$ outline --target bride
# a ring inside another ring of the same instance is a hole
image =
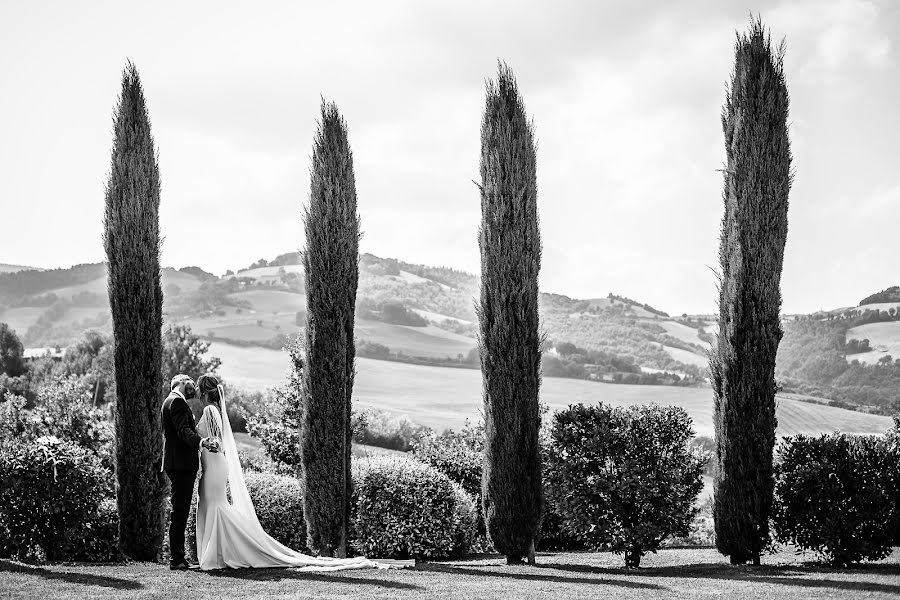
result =
[[[305,571],[331,571],[366,568],[387,568],[411,565],[412,561],[373,561],[364,557],[345,559],[307,556],[284,546],[266,533],[259,522],[245,483],[225,404],[224,390],[214,375],[202,375],[197,382],[198,393],[206,405],[197,427],[199,435],[220,441],[221,452],[211,452],[205,447],[201,449],[202,473],[199,486],[199,500],[196,523],[197,552],[200,570],[229,568],[296,567]],[[231,504],[226,495],[226,484],[230,487]]]

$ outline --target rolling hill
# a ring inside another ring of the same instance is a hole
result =
[[[27,270],[40,270],[35,268],[18,265],[5,264],[0,263],[0,273],[14,273]]]
[[[480,284],[474,274],[365,255],[361,256],[357,332],[358,339],[387,349],[395,357],[422,357],[435,360],[457,360],[470,354],[475,347],[476,319],[473,308]],[[168,321],[187,324],[204,338],[280,349],[287,336],[298,333],[306,319],[302,268],[295,254],[286,254],[269,263],[263,260],[246,269],[218,278],[195,267],[162,270],[165,305]],[[554,294],[541,294],[540,303],[543,326],[552,345],[567,342],[584,349],[601,351],[632,361],[638,371],[692,373],[697,377],[706,363],[707,342],[700,338],[700,330],[649,306],[618,296],[581,300]],[[9,323],[29,346],[68,346],[87,328],[110,329],[104,264],[94,264],[41,272],[29,271],[0,276],[0,321]],[[392,320],[384,310],[390,304],[418,320]]]
[[[708,353],[717,329],[713,315],[670,316],[657,308],[612,293],[604,298],[577,299],[558,294],[541,293],[539,307],[552,365],[545,363],[545,375],[631,383],[702,385]],[[900,357],[900,288],[891,288],[865,298],[860,305],[819,314],[785,318],[785,336],[780,347],[776,377],[785,391],[885,415],[900,409],[900,365],[892,362]],[[475,275],[452,269],[407,263],[366,254],[361,256],[356,328],[359,355],[431,364],[475,366],[477,320],[473,310],[480,283]],[[306,302],[302,269],[295,252],[218,278],[197,267],[162,270],[167,321],[186,324],[203,338],[238,346],[279,349],[305,325]],[[0,319],[17,331],[27,347],[69,346],[87,328],[110,330],[104,264],[94,264],[62,269],[0,273]],[[855,340],[868,340],[869,346],[858,352]]]

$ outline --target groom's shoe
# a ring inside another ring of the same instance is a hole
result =
[[[185,571],[190,569],[190,565],[184,560],[181,561],[170,563],[170,570],[180,570]]]

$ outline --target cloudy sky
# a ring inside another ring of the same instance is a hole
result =
[[[147,97],[162,173],[163,264],[178,268],[194,264],[219,274],[302,246],[301,205],[307,200],[309,157],[321,97],[336,101],[348,122],[355,161],[364,251],[414,262],[478,271],[478,152],[485,79],[494,76],[498,57],[514,68],[538,137],[538,183],[544,253],[541,289],[579,298],[623,294],[672,312],[713,312],[722,182],[719,171],[724,160],[720,114],[732,61],[735,30],[747,28],[750,11],[759,12],[776,38],[787,38],[786,68],[791,98],[791,133],[796,167],[783,281],[784,310],[795,313],[855,304],[864,295],[900,282],[900,168],[900,3],[890,0],[832,0],[733,2],[468,1],[290,2],[17,2],[0,4],[0,145],[0,262],[50,268],[103,260],[101,222],[111,143],[111,119],[126,58],[138,65]]]

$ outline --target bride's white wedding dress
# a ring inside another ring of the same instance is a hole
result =
[[[201,449],[202,474],[199,486],[199,500],[196,523],[197,553],[201,570],[231,568],[293,567],[306,571],[332,571],[367,568],[389,568],[408,565],[409,561],[373,561],[364,557],[347,559],[308,556],[286,547],[267,534],[260,524],[245,484],[233,436],[225,407],[224,393],[220,385],[221,413],[212,405],[206,406],[197,428],[201,436],[221,439],[221,452],[215,453]],[[227,502],[226,484],[230,484],[232,503]]]

